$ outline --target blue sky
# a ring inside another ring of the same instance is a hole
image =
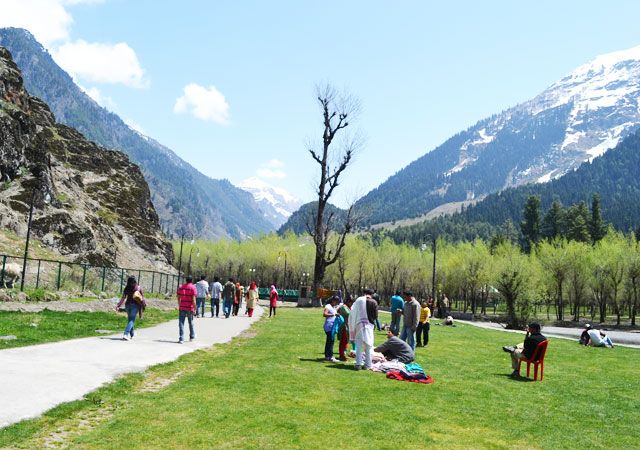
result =
[[[285,1],[1,0],[0,26],[24,26],[36,35],[85,90],[124,119],[167,146],[208,176],[239,182],[254,175],[307,201],[312,199],[317,167],[304,148],[306,143],[322,134],[319,112],[314,99],[314,85],[326,81],[348,90],[362,101],[362,114],[354,124],[366,137],[366,143],[337,192],[340,205],[368,191],[452,135],[487,116],[531,98],[565,74],[600,54],[640,45],[640,1],[539,1],[535,2],[477,1],[428,2],[424,1]]]

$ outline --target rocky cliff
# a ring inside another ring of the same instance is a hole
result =
[[[30,202],[34,199],[33,235],[68,258],[94,265],[114,265],[170,271],[172,252],[160,229],[159,220],[150,198],[150,192],[141,172],[123,153],[107,150],[85,139],[83,135],[71,128],[58,124],[47,105],[37,98],[30,96],[24,88],[21,74],[7,49],[0,47],[0,227],[11,229],[20,235],[25,236]]]

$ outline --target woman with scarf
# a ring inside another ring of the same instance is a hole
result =
[[[247,294],[247,304],[246,304],[248,316],[252,317],[255,306],[258,300],[258,289],[254,280],[250,284]]]
[[[131,276],[128,279],[121,298],[115,309],[118,312],[124,301],[128,319],[127,325],[124,331],[122,339],[128,341],[134,337],[134,328],[136,316],[142,317],[143,312],[146,305],[142,288],[138,285],[135,277]]]
[[[275,318],[278,299],[278,293],[275,287],[275,285],[271,285],[270,292],[270,308],[269,317],[274,316]]]

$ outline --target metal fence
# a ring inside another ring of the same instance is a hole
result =
[[[179,284],[179,275],[139,269],[115,267],[94,266],[87,264],[45,259],[27,258],[27,267],[25,273],[25,286],[34,289],[60,290],[85,292],[90,291],[97,294],[101,292],[121,292],[124,287],[129,276],[135,276],[139,283],[147,293],[156,293],[163,294],[175,292]],[[5,269],[9,264],[18,264],[22,273],[23,257],[4,255],[0,255],[0,288],[11,280]]]

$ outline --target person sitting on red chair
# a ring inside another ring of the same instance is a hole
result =
[[[533,357],[535,351],[538,344],[546,340],[546,337],[541,334],[541,325],[535,322],[533,322],[528,325],[525,339],[523,344],[519,344],[515,346],[503,347],[503,350],[511,354],[513,372],[509,376],[514,377],[519,377],[519,362],[522,357],[529,359]]]

